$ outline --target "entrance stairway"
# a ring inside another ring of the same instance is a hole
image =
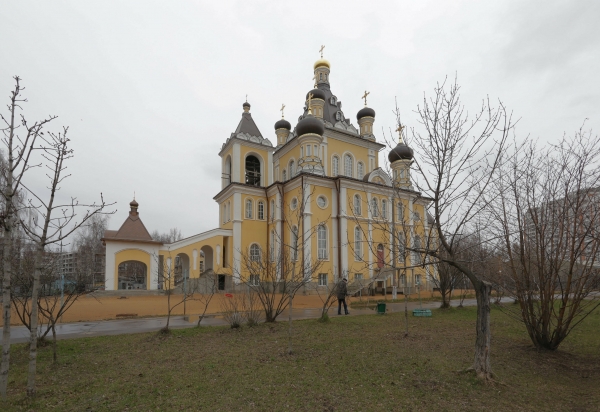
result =
[[[394,268],[390,267],[385,267],[376,273],[374,277],[369,279],[360,279],[354,280],[348,284],[347,289],[349,296],[356,296],[362,291],[363,294],[368,294],[369,290],[373,284],[379,281],[383,281],[394,277]]]

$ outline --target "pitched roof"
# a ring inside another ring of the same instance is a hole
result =
[[[129,215],[118,231],[110,230],[105,230],[104,239],[111,240],[124,240],[133,241],[152,242],[161,243],[153,240],[150,234],[141,220],[137,211],[138,206],[137,202],[134,201],[130,203],[131,208]]]
[[[262,137],[262,135],[251,116],[250,112],[242,113],[242,118],[239,123],[234,133],[234,134],[243,133],[247,133],[252,136]]]

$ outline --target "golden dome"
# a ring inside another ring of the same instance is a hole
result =
[[[314,69],[324,66],[328,68],[330,68],[330,64],[328,60],[321,58],[314,63]]]

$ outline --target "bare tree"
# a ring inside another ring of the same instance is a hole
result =
[[[442,300],[440,308],[445,309],[451,307],[451,296],[456,286],[457,281],[460,276],[460,272],[454,267],[444,262],[440,262],[437,267],[438,271],[438,277],[432,277],[432,281],[439,290],[441,295]]]
[[[33,186],[22,184],[29,197],[27,208],[35,211],[40,218],[31,222],[21,219],[20,222],[26,234],[36,246],[35,268],[33,276],[30,347],[27,394],[32,397],[36,393],[35,380],[37,353],[37,338],[35,333],[38,323],[38,297],[40,289],[40,280],[44,270],[44,257],[47,246],[61,242],[82,226],[93,216],[100,213],[109,205],[105,202],[101,193],[99,204],[80,204],[76,198],[72,197],[64,202],[57,199],[60,186],[69,175],[64,174],[66,167],[65,162],[73,156],[73,150],[68,147],[69,140],[67,136],[68,128],[63,128],[62,134],[50,132],[38,138],[43,142],[36,149],[40,151],[49,182],[47,198],[37,190],[33,190]],[[76,220],[78,215],[77,211],[82,208],[86,209],[80,221]]]
[[[76,256],[75,262],[76,266],[76,272],[83,278],[84,274],[83,271],[87,271],[87,275],[85,279],[89,284],[92,289],[104,285],[105,281],[104,276],[105,246],[102,241],[105,232],[108,226],[109,215],[101,214],[96,214],[89,219],[76,233],[72,249]]]
[[[491,215],[503,240],[506,258],[505,270],[512,280],[510,291],[519,305],[519,311],[513,315],[522,320],[533,343],[538,348],[555,350],[574,328],[600,305],[596,294],[600,289],[600,167],[600,138],[582,128],[572,137],[564,136],[557,144],[539,148],[531,141],[514,145],[495,174],[495,193],[490,195]]]
[[[432,218],[427,239],[435,239],[435,248],[427,242],[419,251],[440,262],[444,262],[456,268],[469,279],[473,286],[477,300],[477,313],[474,365],[468,370],[474,370],[479,379],[492,380],[491,362],[490,299],[491,286],[477,270],[461,262],[459,240],[462,235],[470,232],[485,208],[485,193],[489,190],[505,149],[508,133],[513,127],[511,115],[500,101],[495,109],[487,97],[471,118],[461,102],[458,83],[448,85],[444,82],[436,87],[431,98],[424,97],[423,104],[418,106],[416,112],[421,128],[412,128],[412,141],[418,154],[414,160],[417,187],[423,194],[431,199],[430,213]],[[399,125],[399,111],[397,111]]]
[[[168,244],[173,243],[184,238],[183,237],[181,230],[177,228],[171,228],[168,233],[161,233],[157,231],[159,230],[154,230],[151,234],[152,240],[163,242],[161,243]]]
[[[341,280],[337,282],[328,283],[325,285],[319,285],[317,284],[313,285],[313,289],[321,301],[322,305],[321,310],[321,315],[319,318],[319,322],[329,322],[329,317],[328,312],[331,307],[336,303],[337,299],[337,290],[338,285]]]
[[[21,104],[28,101],[20,95],[24,89],[21,85],[19,76],[14,76],[15,86],[10,95],[8,107],[8,116],[0,115],[4,125],[1,129],[3,133],[2,141],[5,147],[4,154],[6,158],[1,164],[1,207],[0,220],[3,232],[3,255],[4,259],[2,265],[3,274],[2,287],[3,316],[2,357],[0,365],[0,395],[4,399],[6,398],[10,357],[11,289],[12,260],[10,257],[15,231],[19,223],[18,215],[22,205],[19,205],[18,197],[22,190],[22,182],[26,172],[35,166],[30,161],[30,157],[38,139],[43,133],[45,126],[57,116],[52,116],[30,124],[23,115],[18,113],[22,108]]]

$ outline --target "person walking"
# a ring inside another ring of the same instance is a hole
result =
[[[348,315],[349,313],[347,306],[346,300],[347,292],[347,279],[345,278],[340,282],[338,284],[337,296],[338,300],[338,315],[341,315],[341,310],[342,302],[344,307],[345,315]]]

